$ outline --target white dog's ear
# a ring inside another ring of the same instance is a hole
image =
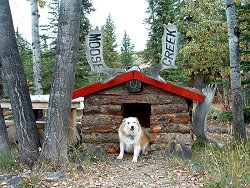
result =
[[[137,125],[138,123],[139,125],[139,121],[137,117],[135,117]]]
[[[124,125],[127,118],[124,118],[122,121],[122,125]]]

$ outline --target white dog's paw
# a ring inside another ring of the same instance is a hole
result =
[[[133,156],[132,162],[135,163],[137,162],[137,158],[134,158]]]
[[[116,158],[119,159],[123,159],[123,157],[124,156],[120,155]]]

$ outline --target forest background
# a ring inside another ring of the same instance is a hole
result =
[[[45,160],[49,159],[56,164],[68,161],[66,132],[68,127],[72,90],[101,80],[104,75],[89,75],[89,66],[86,60],[84,42],[85,37],[92,25],[87,17],[95,8],[90,0],[83,0],[81,6],[78,0],[47,1],[41,1],[30,0],[32,8],[37,8],[37,2],[40,7],[49,6],[51,16],[49,24],[39,27],[46,31],[46,35],[38,36],[39,41],[34,41],[30,45],[18,31],[14,32],[10,11],[8,5],[8,0],[4,0],[1,7],[0,16],[2,20],[0,32],[0,46],[1,63],[6,81],[2,79],[2,98],[10,97],[12,106],[13,115],[16,125],[18,135],[19,153],[20,161],[30,167],[34,165],[38,158]],[[104,27],[104,59],[110,67],[121,67],[126,68],[133,65],[153,66],[160,61],[161,53],[161,38],[163,31],[163,25],[167,23],[178,23],[180,37],[178,58],[176,63],[179,68],[178,70],[167,70],[161,73],[161,77],[173,82],[196,87],[200,89],[211,83],[216,83],[218,87],[216,101],[230,107],[233,91],[232,76],[232,69],[238,69],[235,71],[241,73],[241,82],[238,87],[241,94],[241,83],[243,87],[245,114],[249,111],[249,59],[249,33],[250,4],[246,1],[236,1],[236,10],[239,26],[233,26],[233,32],[229,29],[230,21],[226,23],[226,17],[232,21],[233,15],[228,13],[233,7],[233,1],[226,0],[225,2],[217,0],[199,1],[193,1],[147,0],[149,7],[145,10],[148,16],[144,19],[148,27],[148,38],[145,51],[135,51],[133,42],[125,30],[119,50],[115,31],[116,27],[111,14],[107,18]],[[35,120],[30,101],[30,94],[38,94],[37,83],[41,84],[39,94],[50,94],[50,101],[45,129],[46,139],[41,153],[37,152],[39,145],[35,128]],[[240,72],[237,65],[233,67],[230,58],[228,40],[232,40],[231,33],[240,40],[240,54],[235,50],[236,56],[240,55]],[[41,50],[41,74],[36,74],[34,60],[35,49]],[[6,91],[6,85],[9,85],[9,97]],[[0,127],[6,129],[2,115],[3,122]],[[24,65],[27,81],[22,69]],[[35,10],[31,15],[38,16]],[[30,88],[26,88],[26,80]],[[79,27],[80,25],[80,35],[78,38]],[[36,44],[42,45],[38,49]],[[18,41],[16,46],[15,35]],[[237,116],[233,119],[241,119]],[[235,125],[236,131],[239,126]],[[76,72],[74,65],[76,61]],[[242,137],[246,137],[245,132]]]
[[[219,87],[218,97],[221,103],[228,104],[230,96],[229,88],[230,84],[229,50],[226,17],[223,1],[180,1],[148,0],[148,6],[146,12],[147,16],[144,21],[145,24],[148,29],[148,39],[146,43],[146,49],[142,51],[134,51],[134,43],[125,29],[122,41],[117,41],[116,31],[116,27],[111,14],[106,18],[106,22],[104,26],[104,58],[105,62],[116,62],[108,65],[111,67],[119,67],[126,68],[130,66],[143,64],[147,66],[151,66],[158,63],[161,57],[161,39],[163,32],[163,24],[170,23],[177,23],[180,35],[179,40],[177,62],[178,70],[172,70],[164,71],[161,76],[167,80],[201,88],[210,83],[217,83]],[[56,38],[58,30],[59,5],[59,1],[40,1],[40,7],[48,6],[49,12],[49,23],[46,25],[41,25],[40,29],[44,30],[46,34],[40,35],[41,49],[42,83],[43,90],[43,94],[50,94],[51,81],[55,59],[56,47]],[[249,106],[250,100],[249,73],[249,43],[250,39],[249,32],[250,28],[249,3],[242,1],[236,1],[237,6],[236,8],[238,21],[241,33],[240,40],[241,72],[245,106]],[[84,1],[81,10],[81,23],[79,48],[74,85],[74,89],[99,81],[103,75],[98,75],[90,76],[88,73],[90,69],[85,56],[84,42],[85,36],[92,26],[88,17],[95,9],[92,4],[91,0]],[[31,44],[19,33],[17,28],[16,33],[21,59],[24,66],[28,81],[30,92],[32,93],[34,88],[33,83],[34,79]],[[2,97],[8,97],[7,91],[5,89]]]
[[[150,65],[156,64],[160,61],[161,53],[161,38],[163,31],[163,24],[170,23],[177,23],[180,34],[178,59],[177,60],[178,70],[174,70],[164,71],[162,76],[167,80],[179,83],[186,82],[195,78],[200,78],[205,84],[215,82],[225,90],[229,88],[229,51],[227,39],[227,29],[225,13],[222,1],[162,1],[148,0],[148,8],[145,10],[148,16],[145,20],[145,24],[148,28],[148,39],[146,45],[146,49],[142,51],[134,51],[134,44],[125,30],[124,36],[122,41],[117,41],[116,32],[116,27],[111,14],[107,18],[104,27],[105,38],[104,39],[104,58],[105,62],[117,62],[110,65],[112,67],[127,67],[133,65],[145,64]],[[57,25],[59,13],[59,1],[45,2],[40,5],[48,6],[50,15],[48,24],[40,27],[47,32],[40,37],[41,45],[41,55],[43,86],[44,94],[50,93],[51,77],[53,70],[56,43]],[[92,27],[87,16],[96,10],[91,1],[83,1],[81,13],[81,33],[76,71],[75,84],[74,88],[78,88],[100,80],[100,75],[96,76],[89,76],[88,73],[90,69],[85,57],[84,44],[84,39],[89,29]],[[250,22],[249,13],[249,4],[238,0],[237,5],[237,14],[241,32],[240,44],[241,56],[242,83],[244,87],[245,104],[248,105],[250,100],[249,79],[249,29]],[[25,69],[31,93],[33,89],[33,69],[31,44],[17,31],[16,32],[21,58]],[[228,103],[229,96],[222,95],[223,103]],[[7,97],[7,91],[3,96]],[[120,43],[120,49],[117,48]],[[229,92],[224,92],[225,95]]]

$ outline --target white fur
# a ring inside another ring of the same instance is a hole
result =
[[[120,153],[117,159],[122,159],[125,151],[129,153],[134,153],[133,157],[132,162],[137,162],[138,157],[141,151],[144,153],[145,150],[148,145],[148,143],[141,147],[140,142],[141,136],[143,131],[140,124],[139,123],[138,119],[135,117],[131,117],[127,118],[124,118],[122,123],[119,129],[120,148]]]

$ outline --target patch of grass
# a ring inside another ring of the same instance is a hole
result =
[[[233,142],[233,141],[226,146],[224,148],[220,149],[211,144],[206,145],[203,149],[199,149],[194,153],[199,160],[204,165],[208,175],[207,174],[208,187],[214,188],[221,187],[242,187],[250,184],[250,173],[249,169],[250,159],[250,139],[246,142]]]
[[[9,173],[14,171],[18,169],[17,168],[21,167],[20,166],[17,160],[17,155],[16,151],[12,150],[14,151],[11,151],[11,156],[7,155],[0,155],[0,171],[2,172]]]
[[[168,156],[165,160],[167,166],[170,167],[184,166],[186,165],[186,161],[180,158],[173,155],[169,155],[171,156]]]
[[[75,162],[75,160],[82,152],[82,147],[80,143],[80,142],[72,145],[70,145],[72,144],[68,145],[68,157],[71,162]]]
[[[229,111],[221,112],[221,115],[219,116],[219,120],[223,122],[223,121],[227,121],[231,122],[233,120],[232,111],[231,110],[227,110]]]
[[[68,150],[68,156],[70,161],[74,163],[80,163],[84,164],[84,166],[89,165],[94,162],[99,161],[105,161],[107,158],[107,154],[105,150],[101,147],[90,145],[86,145],[83,150],[81,143],[78,143],[74,145],[69,145]]]
[[[42,178],[40,174],[34,174],[32,175],[20,184],[20,187],[25,188],[33,188],[38,187],[39,184]]]

